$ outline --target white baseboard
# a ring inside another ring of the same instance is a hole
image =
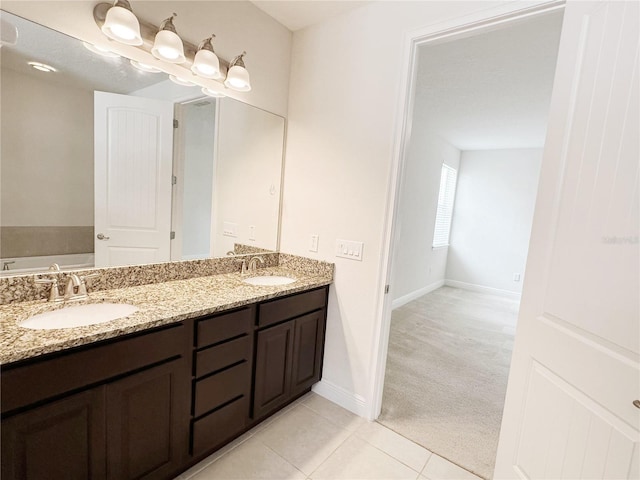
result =
[[[444,280],[440,280],[442,281],[435,282],[422,288],[403,296],[396,299],[392,301],[392,311],[418,298],[439,288],[445,284]]]
[[[328,381],[323,379],[318,383],[313,386],[312,390],[319,395],[333,402],[359,416],[366,418],[368,413],[366,402],[363,396],[358,395]]]
[[[498,295],[515,299],[520,300],[521,296],[520,292],[516,292],[490,287],[447,279],[444,281],[444,285],[463,289],[473,291]]]

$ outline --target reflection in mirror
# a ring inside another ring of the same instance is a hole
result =
[[[45,270],[54,261],[67,268],[126,265],[206,258],[255,249],[277,250],[284,129],[284,118],[232,99],[203,97],[200,89],[176,85],[163,73],[150,73],[134,68],[127,58],[98,55],[80,41],[0,10],[1,19],[17,27],[18,42],[1,46],[1,67],[0,258],[3,275]],[[53,71],[46,72],[33,67],[29,61],[51,66]]]

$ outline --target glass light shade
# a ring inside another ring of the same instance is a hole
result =
[[[106,48],[100,46],[85,42],[82,44],[90,51],[99,55],[110,58],[116,58],[121,56],[114,52],[113,52]]]
[[[139,62],[135,60],[130,60],[131,65],[137,69],[148,73],[158,73],[162,72],[162,70],[147,64]]]
[[[204,49],[199,49],[195,55],[193,64],[191,68],[192,72],[199,76],[209,79],[218,79],[222,77],[220,70],[218,57],[214,52]]]
[[[231,89],[242,92],[251,90],[250,79],[248,71],[243,67],[238,65],[234,65],[229,69],[224,85]]]
[[[174,83],[182,86],[193,87],[191,86],[196,86],[196,84],[190,81],[180,77],[178,77],[174,75],[169,75],[169,79]]]
[[[16,27],[12,24],[4,19],[0,19],[0,47],[3,45],[16,45],[18,38],[18,31]]]
[[[138,46],[144,44],[140,32],[140,26],[137,18],[132,11],[120,6],[113,6],[108,11],[106,15],[105,21],[101,29],[106,36],[123,44]]]
[[[205,87],[202,88],[202,93],[203,93],[208,96],[216,98],[222,98],[227,96],[224,93],[218,92],[209,88]]]
[[[166,62],[178,64],[185,62],[185,59],[182,40],[180,38],[177,34],[169,30],[160,30],[156,35],[154,45],[151,52],[155,57]]]

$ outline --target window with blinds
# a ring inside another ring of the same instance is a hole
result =
[[[434,233],[433,243],[433,247],[441,247],[448,246],[453,210],[455,194],[457,174],[456,169],[444,164],[442,165],[440,184]]]

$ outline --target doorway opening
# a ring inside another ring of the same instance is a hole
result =
[[[392,250],[391,292],[392,306],[386,373],[379,422],[452,462],[484,478],[491,478],[493,471],[531,227],[562,22],[562,11],[558,9],[468,33],[423,43],[416,48],[410,130],[406,145],[395,217],[395,237]]]

